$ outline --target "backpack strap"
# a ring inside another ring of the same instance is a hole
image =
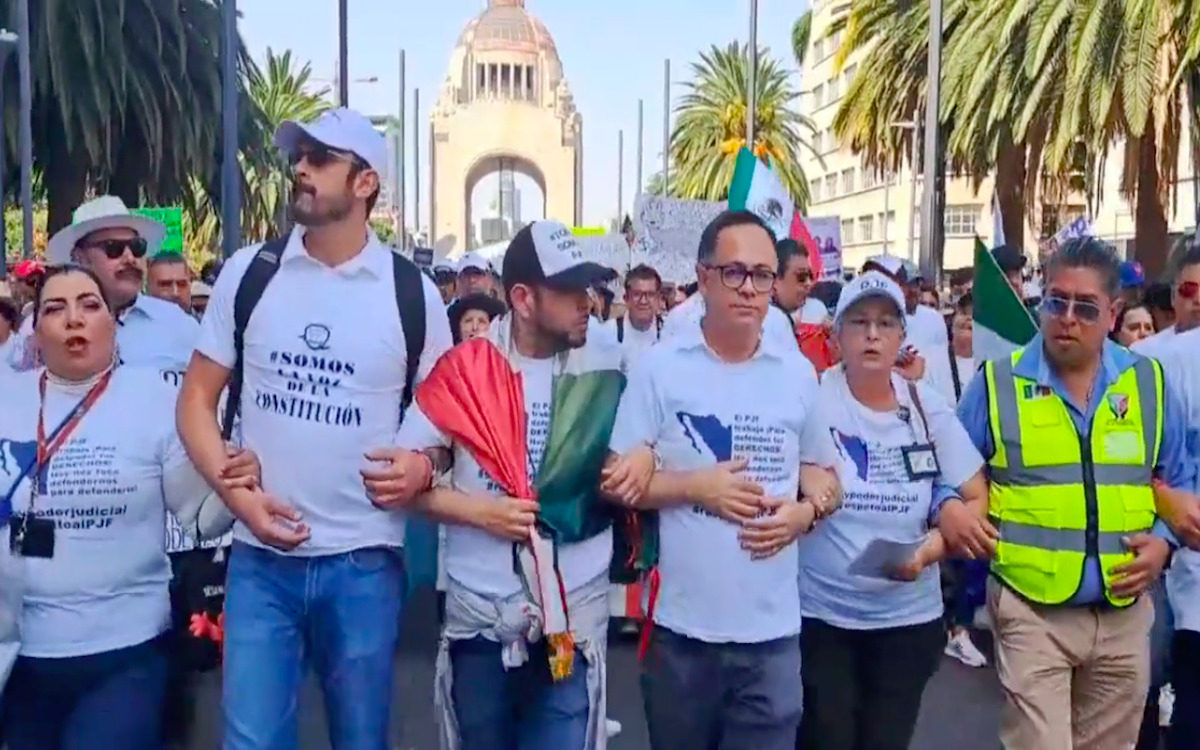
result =
[[[624,315],[616,319],[617,343],[623,343],[624,333]]]
[[[239,283],[234,302],[234,334],[235,361],[229,377],[227,398],[222,423],[222,438],[228,442],[231,438],[234,423],[240,412],[242,390],[244,383],[244,354],[245,336],[251,316],[266,288],[278,270],[281,256],[287,246],[288,237],[280,237],[264,243],[251,261]]]
[[[664,318],[661,316],[656,316],[656,341],[661,339],[661,334],[663,329],[664,323]]]
[[[417,265],[394,250],[392,257],[396,304],[405,340],[406,358],[405,381],[401,399],[401,419],[413,400],[416,375],[419,368],[421,354],[425,346],[427,329],[423,274]]]
[[[957,363],[957,359],[953,347],[953,343],[948,346],[948,354],[954,390],[956,399],[955,404],[962,398],[962,389],[961,378]]]

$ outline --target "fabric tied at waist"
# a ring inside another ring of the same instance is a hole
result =
[[[529,660],[528,644],[542,639],[542,614],[523,591],[502,599],[489,598],[469,591],[450,578],[446,592],[445,619],[436,662],[434,705],[438,719],[441,750],[462,750],[457,718],[453,703],[453,673],[450,656],[450,646],[453,642],[481,637],[501,644],[501,659],[506,669],[519,668]],[[587,666],[586,675],[589,706],[586,750],[606,750],[606,658],[608,618],[608,577],[607,572],[567,595],[576,647]]]
[[[1087,554],[1087,531],[1083,529],[1054,529],[992,517],[991,521],[998,530],[1001,543],[1019,545],[1054,552],[1075,552],[1081,554]],[[1151,530],[1146,529],[1138,531],[1097,532],[1097,555],[1121,555],[1129,552],[1123,540],[1130,536]]]

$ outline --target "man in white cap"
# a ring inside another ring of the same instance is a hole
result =
[[[131,213],[119,197],[105,195],[83,204],[75,211],[73,223],[52,236],[47,247],[47,262],[52,265],[75,264],[85,267],[96,275],[118,319],[117,343],[122,362],[162,367],[165,379],[177,378],[186,365],[198,333],[196,321],[174,304],[142,294],[146,271],[146,259],[159,249],[166,231],[163,225],[151,219]],[[10,350],[9,365],[16,369],[28,369],[37,366],[39,360],[33,349],[32,319],[29,315],[22,329],[22,340]]]
[[[492,294],[494,289],[493,282],[493,267],[483,256],[476,252],[469,252],[460,259],[458,266],[458,274],[456,286],[456,296],[460,298],[475,293],[481,293]]]
[[[395,650],[406,582],[402,557],[406,503],[433,481],[434,457],[392,448],[411,385],[421,380],[452,342],[446,312],[435,285],[413,264],[381,243],[368,226],[368,217],[386,177],[388,156],[384,138],[361,113],[335,108],[310,123],[283,122],[274,143],[287,154],[294,173],[290,211],[296,225],[287,238],[243,249],[226,261],[215,284],[179,400],[176,423],[189,455],[238,519],[227,580],[223,693],[225,750],[296,748],[298,740],[298,691],[310,665],[324,690],[332,747],[344,750],[387,748]],[[257,454],[262,465],[262,487],[229,490],[220,479],[228,463],[222,437],[232,429],[234,410],[240,411],[240,439]],[[229,383],[231,409],[218,421],[218,397]]]

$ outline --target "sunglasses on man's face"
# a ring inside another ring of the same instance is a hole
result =
[[[1177,295],[1181,298],[1191,300],[1200,296],[1200,283],[1189,281],[1180,283],[1176,289]]]
[[[354,154],[329,148],[324,146],[313,146],[298,149],[288,155],[289,164],[293,169],[303,160],[307,160],[308,164],[317,169],[321,169],[336,161],[347,162],[357,166],[362,166]]]
[[[1064,318],[1071,314],[1081,322],[1090,324],[1098,322],[1101,316],[1101,308],[1095,302],[1056,295],[1052,295],[1044,298],[1040,306],[1042,312],[1051,316],[1059,318]]]
[[[88,244],[85,249],[97,249],[103,252],[108,259],[115,260],[121,257],[127,249],[137,259],[143,258],[147,254],[148,246],[146,240],[142,238],[132,238],[130,239],[112,239],[93,242]]]

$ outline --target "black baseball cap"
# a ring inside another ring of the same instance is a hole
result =
[[[1023,270],[1029,260],[1021,251],[1014,247],[1006,245],[1001,245],[992,249],[991,253],[994,259],[1001,270],[1007,273]]]
[[[502,262],[501,280],[506,291],[519,284],[541,286],[563,291],[582,291],[604,283],[612,278],[612,271],[600,264],[587,260],[569,228],[559,222],[548,220],[539,220],[524,226],[510,241]]]

